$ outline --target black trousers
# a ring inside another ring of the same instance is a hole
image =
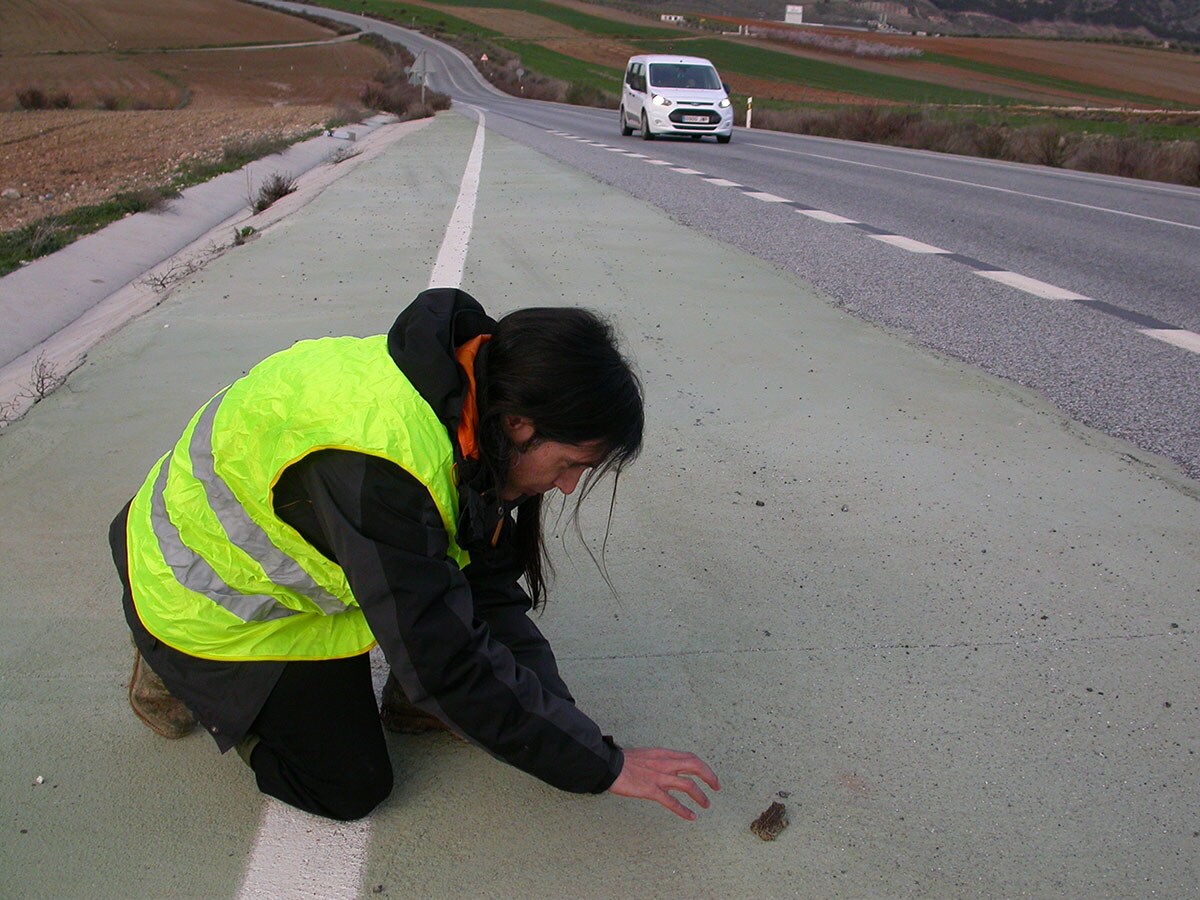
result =
[[[288,663],[249,732],[260,739],[249,760],[261,792],[306,811],[333,819],[348,820],[364,817],[392,792],[393,774],[373,690],[369,659],[366,654],[342,660]]]

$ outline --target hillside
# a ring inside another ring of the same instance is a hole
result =
[[[1200,0],[808,0],[801,0],[806,22],[861,27],[885,21],[895,28],[908,31],[934,31],[951,34],[961,34],[1091,37],[1128,35],[1200,41]],[[634,10],[650,15],[665,12],[709,14],[781,22],[788,0],[601,0],[607,5]]]

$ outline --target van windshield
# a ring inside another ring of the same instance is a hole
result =
[[[721,90],[722,86],[716,71],[712,66],[699,64],[665,63],[657,63],[649,65],[650,85],[666,88],[687,88],[709,90]]]

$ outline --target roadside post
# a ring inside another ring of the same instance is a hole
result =
[[[753,97],[748,97],[747,102],[746,122],[746,126],[748,129],[752,127],[752,119]]]
[[[408,70],[410,84],[417,85],[419,84],[421,88],[421,103],[423,108],[425,103],[425,89],[427,78],[427,73],[426,50],[421,50],[414,61],[413,65]]]

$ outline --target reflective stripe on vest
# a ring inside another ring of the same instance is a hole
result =
[[[344,449],[388,459],[424,484],[438,509],[447,535],[446,555],[461,567],[470,560],[455,542],[458,498],[453,469],[453,449],[444,426],[391,360],[384,336],[305,341],[267,359],[196,412],[174,449],[152,469],[131,505],[128,525],[130,578],[136,610],[146,628],[163,642],[190,655],[220,660],[331,659],[364,653],[375,643],[343,571],[275,515],[272,497],[276,481],[288,466],[321,449]]]

